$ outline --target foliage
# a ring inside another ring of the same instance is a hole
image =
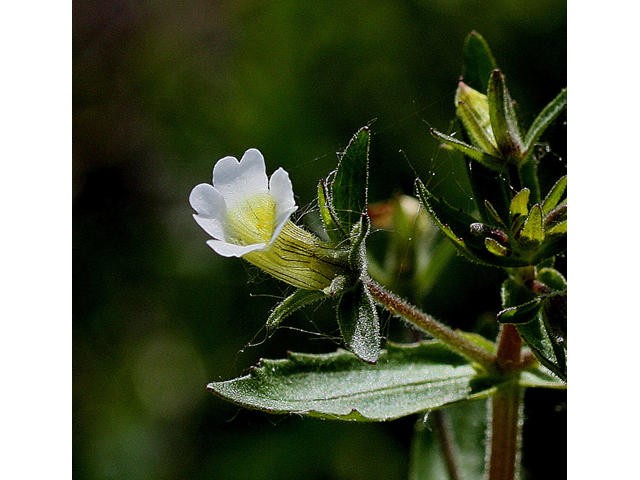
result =
[[[334,351],[339,340],[334,301],[324,295],[268,331],[262,326],[277,302],[297,291],[237,259],[218,258],[204,243],[206,235],[193,222],[187,198],[194,184],[210,180],[212,160],[257,146],[265,155],[270,173],[281,165],[290,173],[301,214],[293,218],[319,232],[315,196],[318,180],[336,167],[332,152],[344,150],[352,134],[365,124],[371,127],[369,192],[371,232],[367,239],[368,274],[380,284],[452,326],[495,338],[498,326],[488,315],[498,312],[503,271],[466,262],[429,221],[423,209],[414,217],[413,181],[418,175],[433,194],[466,211],[474,194],[460,153],[437,149],[425,128],[425,120],[444,133],[462,129],[458,124],[448,127],[463,53],[460,41],[472,27],[482,32],[503,65],[511,95],[519,101],[518,112],[526,126],[566,82],[566,4],[555,0],[543,3],[413,2],[373,2],[366,7],[351,1],[332,6],[289,0],[278,2],[146,2],[117,4],[84,0],[74,4],[73,37],[74,82],[73,245],[74,478],[130,478],[159,480],[176,478],[327,479],[406,479],[414,416],[388,422],[326,422],[241,408],[206,393],[206,383],[243,376],[259,358],[285,358],[287,350],[324,353]],[[565,391],[527,388],[523,464],[533,478],[544,475],[544,457],[562,468]],[[543,197],[564,169],[563,123],[559,122],[540,139],[537,151]],[[412,343],[424,337],[378,308],[383,339]],[[436,417],[430,413],[423,434],[434,435]],[[465,83],[484,93],[487,87],[473,84],[464,71]],[[459,405],[440,410],[453,418]],[[565,261],[561,256],[554,267],[565,273]]]
[[[521,389],[531,387],[564,388],[567,378],[566,279],[552,267],[555,257],[566,250],[567,221],[566,176],[560,177],[542,200],[534,152],[538,140],[566,108],[566,89],[550,102],[525,132],[519,120],[504,78],[483,38],[473,31],[466,39],[464,72],[469,74],[469,83],[487,89],[485,94],[460,81],[455,99],[457,117],[465,129],[462,139],[431,129],[432,135],[450,149],[463,153],[470,169],[482,168],[487,175],[469,178],[474,188],[475,209],[460,210],[435,195],[420,179],[416,179],[416,194],[432,221],[463,256],[486,267],[503,269],[508,275],[502,286],[502,310],[496,318],[502,327],[496,345],[481,336],[453,331],[369,278],[366,244],[372,229],[367,200],[369,171],[370,127],[364,127],[355,134],[346,149],[338,155],[338,166],[318,185],[318,200],[324,231],[333,248],[348,259],[348,272],[336,275],[330,286],[316,292],[296,291],[275,307],[267,323],[270,329],[298,309],[326,297],[334,302],[340,334],[347,350],[329,354],[290,354],[286,360],[264,360],[246,376],[228,381],[210,383],[209,390],[240,405],[273,413],[288,413],[339,420],[358,421],[384,421],[490,396],[491,417],[486,470],[489,479],[511,479],[518,473]],[[438,340],[411,345],[381,345],[380,322],[375,303]],[[454,458],[450,458],[449,475],[455,477]]]

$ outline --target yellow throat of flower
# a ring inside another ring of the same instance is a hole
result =
[[[276,206],[275,201],[269,193],[257,194],[243,200],[240,204],[236,205],[227,212],[227,222],[225,232],[229,242],[241,245],[247,245],[259,243],[269,243],[275,228]]]
[[[275,277],[298,288],[313,290],[319,290],[329,287],[336,276],[348,274],[347,262],[343,252],[321,241],[312,234],[288,220],[277,238],[265,250],[249,252],[243,258]],[[275,219],[276,203],[268,193],[253,196],[228,212],[226,229],[227,241],[241,245],[264,243],[269,245],[276,226]]]

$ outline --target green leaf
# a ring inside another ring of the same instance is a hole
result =
[[[292,413],[329,419],[359,421],[386,421],[467,400],[491,395],[498,380],[480,376],[468,362],[439,341],[433,341],[410,345],[388,345],[388,349],[381,352],[380,361],[375,365],[365,364],[352,354],[344,351],[320,355],[292,353],[285,360],[264,360],[247,375],[228,381],[210,383],[207,388],[218,395],[237,404],[273,413]]]
[[[519,156],[524,150],[521,138],[518,124],[512,100],[506,87],[504,80],[504,75],[497,69],[491,73],[488,91],[489,107],[492,129],[494,135],[499,149],[503,157],[507,160],[512,159],[513,163],[517,163]]]
[[[563,275],[556,270],[552,268],[547,267],[539,269],[536,278],[552,290],[563,292],[567,290],[567,282]]]
[[[436,224],[441,230],[454,244],[459,250],[462,253],[472,260],[481,262],[467,246],[464,238],[458,235],[470,231],[470,225],[475,222],[475,219],[464,212],[449,205],[442,199],[437,198],[431,194],[421,181],[418,178],[416,182],[417,195],[428,213]],[[474,235],[467,235],[478,251],[483,247],[483,241]],[[456,231],[454,234],[454,227]]]
[[[542,209],[545,216],[557,207],[566,189],[567,185],[567,175],[561,177],[551,189],[545,198],[542,205]]]
[[[554,344],[554,349],[557,350],[556,355],[560,357],[565,354],[560,350],[564,349],[566,352],[567,346],[567,293],[555,292],[546,298],[543,305],[543,318],[546,327]]]
[[[334,211],[329,190],[324,180],[321,180],[318,185],[318,196],[320,215],[324,225],[325,231],[332,242],[338,243],[345,239],[346,235],[340,226],[337,215]]]
[[[552,338],[540,315],[539,315],[532,321],[525,324],[516,325],[516,329],[526,342],[540,363],[561,379],[567,381],[566,360],[566,353],[562,348],[558,348],[556,343]]]
[[[566,280],[556,269],[548,268],[540,268],[537,273],[536,279],[550,289],[550,293],[546,295],[543,304],[544,320],[551,337],[560,347],[566,349],[567,341],[567,284]]]
[[[567,90],[563,89],[557,97],[555,98],[545,107],[534,121],[528,131],[525,138],[525,150],[527,153],[527,157],[531,156],[536,143],[540,138],[544,132],[555,120],[566,107],[567,103]]]
[[[353,136],[345,151],[340,154],[339,163],[332,180],[331,195],[331,202],[344,232],[350,232],[354,224],[358,222],[367,205],[368,173],[370,132],[368,127],[363,127]]]
[[[494,353],[496,349],[496,345],[493,341],[489,340],[481,335],[473,332],[458,331],[459,334],[477,346],[485,350],[490,353]]]
[[[472,159],[492,170],[500,172],[500,171],[504,170],[505,162],[501,159],[493,156],[477,148],[467,144],[455,138],[437,131],[431,127],[430,131],[432,135]]]
[[[350,236],[351,240],[351,244],[349,254],[349,262],[353,271],[358,272],[362,275],[367,273],[366,240],[370,232],[370,217],[366,213],[361,215],[360,221],[353,225]]]
[[[463,53],[464,57],[464,63],[462,73],[465,83],[477,90],[485,93],[488,89],[489,79],[492,71],[498,68],[495,60],[485,39],[478,33],[473,30],[467,37],[465,41]]]
[[[275,307],[270,314],[266,324],[268,329],[273,329],[283,321],[288,316],[307,305],[327,297],[322,291],[318,290],[297,289],[293,294],[286,298]]]
[[[543,304],[543,297],[538,297],[533,300],[517,306],[507,308],[498,313],[497,318],[498,322],[512,324],[522,324],[527,323],[535,319]]]
[[[544,320],[544,311],[540,310],[534,319],[526,323],[515,325],[518,332],[528,345],[540,363],[561,379],[565,382],[567,378],[566,367],[566,351],[554,341],[553,336]],[[510,277],[504,281],[501,289],[502,303],[504,308],[514,307],[534,300],[534,294]]]
[[[375,364],[378,360],[380,352],[380,327],[378,314],[372,297],[362,283],[358,282],[356,286],[342,294],[337,307],[337,318],[342,336],[348,349],[364,362]]]
[[[549,370],[542,366],[539,366],[535,368],[526,370],[521,373],[519,383],[525,387],[536,387],[560,389],[566,389],[567,386],[566,382],[561,381],[558,377],[552,374]]]

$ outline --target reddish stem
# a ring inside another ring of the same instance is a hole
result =
[[[522,344],[522,340],[515,326],[510,324],[502,324],[498,340],[497,355],[497,363],[502,373],[508,374],[520,369],[522,361],[521,356]]]
[[[522,395],[521,388],[517,382],[508,381],[501,385],[491,399],[490,406],[488,469],[488,480],[512,480],[517,478],[520,455],[522,416]],[[499,333],[497,352],[497,364],[503,374],[509,374],[522,369],[522,340],[514,325],[503,324]]]

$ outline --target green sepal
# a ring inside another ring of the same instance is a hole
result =
[[[538,297],[533,300],[517,306],[507,308],[498,313],[497,318],[498,322],[501,323],[515,324],[515,325],[527,323],[535,319],[543,305],[543,297]]]
[[[514,219],[516,228],[524,223],[518,234],[516,244],[509,246],[489,236],[479,235],[478,228],[472,228],[479,223],[472,217],[463,211],[449,205],[442,198],[438,198],[429,192],[419,178],[416,182],[416,194],[421,201],[426,211],[438,227],[462,254],[470,260],[478,263],[501,267],[518,267],[537,264],[550,257],[563,252],[566,248],[566,234],[559,235],[546,238],[542,226],[542,214],[540,205],[534,205],[525,219],[518,217]]]
[[[528,188],[524,188],[514,196],[511,202],[510,207],[510,216],[513,220],[514,217],[519,215],[524,216],[528,216],[528,206],[530,191]]]
[[[464,212],[449,205],[441,198],[437,198],[428,191],[420,179],[416,179],[416,186],[417,195],[425,209],[432,219],[440,229],[453,243],[459,251],[473,261],[482,263],[482,259],[476,257],[475,253],[466,245],[469,240],[476,250],[484,251],[484,243],[481,238],[471,233],[470,226],[475,223],[475,219]],[[460,236],[464,234],[467,238]]]
[[[547,215],[558,206],[567,186],[567,175],[562,176],[550,190],[544,200],[542,204],[542,209],[545,216]]]
[[[442,198],[438,198],[431,194],[421,181],[417,178],[416,183],[417,195],[427,212],[439,228],[453,243],[460,252],[471,261],[488,265],[507,267],[530,265],[529,261],[511,256],[497,256],[487,250],[484,238],[473,233],[470,227],[473,223],[477,223],[475,219],[463,211],[453,207],[446,203]]]
[[[496,62],[485,39],[478,33],[474,31],[469,34],[465,41],[463,52],[464,63],[462,73],[465,83],[476,90],[483,92],[487,92],[491,72],[498,67]]]
[[[487,219],[493,220],[492,224],[504,230],[507,230],[506,224],[503,222],[493,204],[487,200],[484,201],[484,206],[488,215],[487,214]]]
[[[320,180],[318,187],[318,198],[320,214],[327,235],[332,242],[339,243],[345,239],[346,235],[340,226],[338,220],[337,215],[334,210],[331,200],[331,195],[324,180]]]
[[[246,375],[232,380],[211,383],[206,387],[214,393],[239,405],[272,413],[289,413],[327,419],[350,421],[386,421],[462,402],[490,396],[504,379],[482,375],[463,357],[450,350],[448,346],[438,341],[404,345],[388,344],[387,349],[380,352],[380,361],[374,365],[363,363],[352,353],[342,350],[327,354],[290,353],[285,360],[263,360]]]
[[[564,221],[557,224],[550,228],[545,230],[545,236],[550,237],[558,235],[562,235],[567,233],[567,221]]]
[[[498,174],[475,161],[467,161],[467,171],[473,192],[474,199],[476,202],[480,214],[485,223],[493,223],[489,216],[492,215],[485,210],[485,202],[490,202],[495,212],[502,221],[503,225],[508,225],[510,221],[509,212],[509,208],[512,195],[512,191],[511,187],[506,179],[502,174]]]
[[[330,200],[334,211],[344,232],[350,232],[354,225],[359,221],[362,214],[366,210],[367,204],[370,132],[366,125],[353,136],[344,152],[340,154],[337,168],[332,176]]]
[[[273,309],[268,317],[266,325],[268,329],[272,329],[281,323],[284,319],[305,306],[328,297],[320,290],[315,290],[297,289],[293,294],[286,298]]]
[[[537,204],[532,207],[526,220],[520,232],[519,240],[522,244],[536,246],[542,244],[545,237],[542,220],[543,220],[541,206]]]
[[[489,110],[493,134],[500,152],[505,161],[512,163],[518,164],[524,149],[513,103],[505,84],[504,76],[497,68],[491,75],[487,95],[489,99]]]
[[[567,106],[567,90],[563,89],[540,113],[534,121],[527,132],[525,139],[524,146],[526,152],[525,161],[529,159],[533,154],[535,144],[540,138],[544,132],[556,119]]]
[[[436,138],[440,140],[474,160],[492,170],[500,172],[504,170],[505,162],[499,158],[491,155],[473,146],[467,144],[451,136],[442,133],[432,128],[431,127],[430,133]]]
[[[380,322],[373,299],[368,291],[361,282],[357,282],[354,287],[344,292],[340,297],[337,308],[337,318],[341,334],[347,348],[365,363],[375,364],[378,360],[380,353]]]
[[[553,268],[555,264],[555,257],[550,257],[540,261],[536,266],[537,266],[538,270],[543,269],[553,269]]]
[[[497,256],[502,257],[507,257],[510,253],[508,248],[501,244],[497,240],[488,237],[484,239],[486,249],[490,252]]]
[[[456,108],[456,113],[465,128],[466,132],[472,143],[475,147],[487,153],[496,157],[500,157],[492,130],[490,121],[489,110],[489,105],[487,96],[469,87],[463,82],[459,82],[454,99]]]
[[[545,229],[566,221],[568,217],[568,207],[565,201],[562,201],[561,204],[547,214],[544,219],[544,225]]]
[[[545,235],[545,242],[537,253],[533,264],[537,264],[546,259],[561,254],[567,250],[567,234],[558,232],[557,235]]]
[[[468,104],[459,101],[456,107],[456,113],[458,117],[462,122],[466,130],[467,134],[476,148],[498,158],[499,154],[496,147],[493,143],[493,134],[492,136],[489,124],[489,130],[483,128],[478,117]]]

